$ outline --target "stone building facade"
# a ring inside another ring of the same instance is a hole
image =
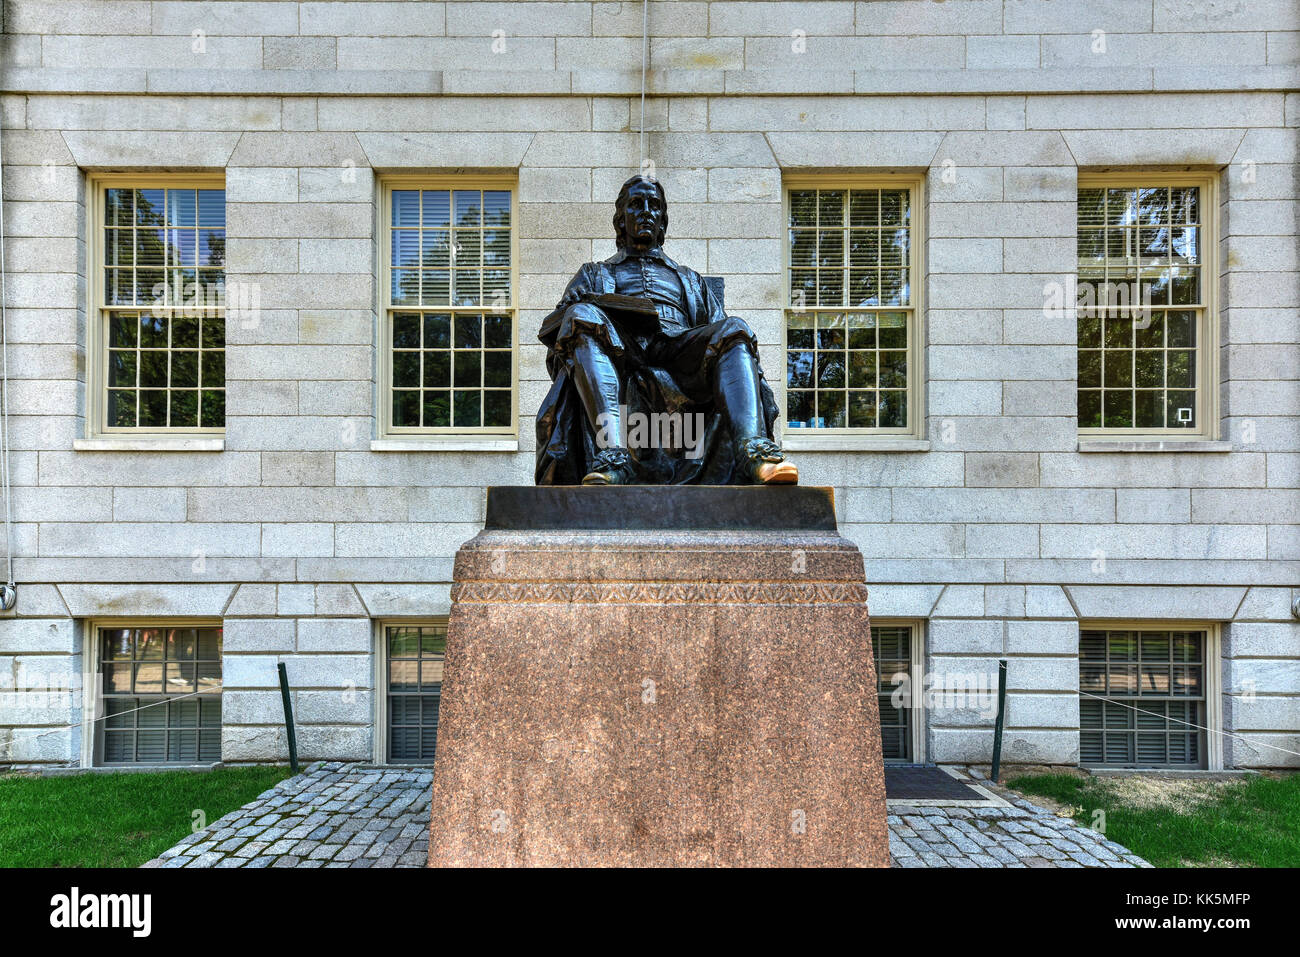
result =
[[[580,263],[612,255],[611,205],[620,183],[648,159],[670,199],[668,253],[725,283],[726,308],[754,326],[806,484],[833,486],[842,529],[863,551],[888,698],[894,674],[910,673],[889,754],[910,761],[988,761],[997,660],[1009,661],[1004,761],[1248,768],[1300,765],[1300,275],[1297,271],[1300,12],[1292,0],[876,0],[869,2],[650,2],[642,136],[642,4],[630,2],[177,2],[8,0],[0,49],[8,423],[15,608],[0,619],[0,764],[61,766],[156,760],[279,761],[287,755],[275,665],[287,663],[303,757],[358,761],[429,757],[392,736],[431,731],[430,700],[455,548],[482,527],[485,486],[532,482],[535,411],[550,382],[535,331]],[[449,274],[436,233],[463,192],[476,235],[455,248],[482,297],[462,299],[452,351],[479,378],[453,398],[433,353]],[[1156,284],[1156,320],[1085,328],[1074,294],[1099,264]],[[184,355],[184,305],[140,309],[146,278],[185,286],[205,264],[226,283],[224,313],[209,300],[193,314],[215,332]],[[145,365],[170,354],[170,399],[145,396]],[[220,705],[200,713],[149,696],[177,688]],[[184,368],[198,360],[207,384],[182,395]],[[857,360],[873,363],[869,390],[854,391]],[[393,351],[411,329],[418,363]],[[402,260],[405,241],[433,244]],[[135,293],[115,284],[134,268]]]

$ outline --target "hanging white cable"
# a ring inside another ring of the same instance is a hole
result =
[[[4,225],[2,132],[0,132],[0,493],[4,495],[6,551],[6,583],[0,591],[0,609],[9,610],[16,604],[16,589],[14,581],[13,566],[12,502],[10,467],[10,450],[7,350],[7,316],[5,310],[6,294],[5,241]]]
[[[1168,722],[1218,735],[1224,738],[1236,739],[1244,742],[1253,747],[1262,747],[1300,757],[1300,753],[1265,743],[1251,740],[1242,735],[1217,730],[1133,706],[1126,703],[1080,690],[1080,695],[1123,707],[1138,713],[1150,715],[1164,719]]]
[[[645,139],[645,112],[646,80],[648,65],[648,0],[643,0],[643,40],[641,78],[641,95],[639,133],[639,146],[640,152],[639,165],[644,173],[646,160]]]
[[[48,735],[79,729],[86,730],[92,728],[96,723],[104,721],[111,717],[115,718],[141,711],[174,701],[212,693],[205,691],[197,691],[178,695],[171,695],[159,701],[153,702],[127,711],[115,712],[111,715],[104,715],[86,718],[80,723],[47,728],[34,726],[26,727],[14,727],[7,729],[11,732],[34,732],[34,739],[38,739]]]

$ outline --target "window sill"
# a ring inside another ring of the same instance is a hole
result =
[[[73,449],[77,451],[170,452],[223,452],[225,447],[224,436],[120,436],[87,439],[74,439]]]
[[[472,437],[439,437],[413,438],[394,438],[371,440],[370,447],[371,452],[462,452],[466,451],[487,452],[516,452],[520,449],[518,439],[513,437],[476,438]]]
[[[1141,453],[1162,452],[1183,453],[1190,452],[1213,453],[1227,453],[1232,451],[1232,442],[1222,440],[1165,440],[1157,438],[1129,439],[1093,438],[1086,439],[1080,438],[1076,450],[1081,453]]]
[[[876,436],[854,435],[846,436],[797,434],[787,431],[783,436],[781,444],[784,449],[791,452],[808,451],[875,452],[928,452],[932,446],[929,440],[906,436]]]

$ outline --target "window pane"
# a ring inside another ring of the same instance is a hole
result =
[[[423,414],[422,425],[427,428],[448,428],[451,424],[451,392],[445,389],[440,390],[426,390],[422,393],[423,397]],[[499,424],[495,421],[487,424]]]
[[[445,389],[451,385],[451,352],[443,350],[429,350],[424,353],[423,384],[425,388]],[[509,353],[505,354],[509,358]],[[509,376],[507,372],[507,381]]]
[[[1114,630],[1107,632],[1085,630],[1080,633],[1080,761],[1084,765],[1157,766],[1199,767],[1203,755],[1204,695],[1200,664],[1178,665],[1169,662],[1187,657],[1199,660],[1205,646],[1205,632],[1174,632],[1144,629],[1140,631]]]
[[[200,189],[198,193],[198,205],[199,215],[198,224],[203,227],[224,229],[226,225],[226,208],[225,191],[221,189]]]
[[[842,190],[818,190],[818,225],[822,227],[839,226],[844,225],[845,201],[846,193]]]
[[[199,426],[199,392],[195,390],[171,390],[169,394],[169,424],[173,427],[181,426],[191,428]]]
[[[792,389],[787,391],[787,409],[786,414],[787,426],[791,428],[813,427],[812,420],[814,416],[814,399],[815,393],[811,391],[796,391]]]
[[[846,403],[846,395],[843,391],[819,390],[817,396],[818,415],[817,416],[818,426],[824,428],[843,428],[847,426]]]
[[[201,412],[200,371],[204,369],[208,385],[224,384],[224,336],[199,342],[200,310],[216,330],[224,320],[212,313],[224,304],[225,190],[170,187],[132,190],[110,188],[105,191],[103,245],[105,302],[151,307],[158,313],[108,313],[106,402],[104,424],[109,428],[176,429],[221,428],[224,424],[224,402],[212,402]],[[185,306],[185,311],[170,316],[170,307]]]
[[[842,388],[845,384],[845,357],[843,352],[818,352],[816,360],[816,380],[819,388]]]
[[[850,225],[862,227],[878,227],[881,221],[880,217],[881,195],[880,190],[851,190],[850,195]]]
[[[512,266],[512,195],[510,190],[415,190],[391,190],[392,304],[452,308],[455,312],[390,313],[393,342],[391,383],[394,391],[392,426],[404,429],[490,429],[506,433],[513,425],[514,358]],[[488,316],[472,307],[501,310]],[[413,350],[409,358],[398,355],[401,349]],[[486,354],[487,349],[501,349],[501,354]],[[499,388],[503,394],[486,393]]]
[[[880,428],[901,429],[905,427],[907,420],[907,393],[903,391],[883,390],[878,393],[879,413],[879,424]]]
[[[391,193],[392,213],[392,222],[394,227],[413,227],[418,229],[421,225],[420,212],[420,192],[413,190],[395,190]]]
[[[453,353],[453,385],[460,387],[476,387],[482,384],[482,353],[478,351],[459,350]]]
[[[98,637],[102,676],[104,734],[97,759],[104,763],[151,763],[213,761],[220,760],[221,627],[99,629]]]
[[[456,390],[453,394],[453,425],[459,428],[475,428],[481,426],[481,401],[482,393],[477,390]]]
[[[815,227],[817,222],[817,190],[792,190],[789,195],[790,203],[791,227]]]
[[[1078,323],[1079,367],[1079,428],[1165,431],[1195,427],[1195,355],[1190,352],[1179,354],[1167,350],[1194,345],[1198,325],[1202,321],[1201,246],[1198,187],[1137,185],[1078,189],[1077,234],[1080,306]],[[1169,397],[1168,387],[1191,392],[1193,399]],[[1177,313],[1164,311],[1169,305],[1195,307]],[[1082,350],[1098,348],[1104,352],[1085,356]],[[1088,392],[1102,385],[1105,394]],[[1096,380],[1098,366],[1105,381]]]
[[[487,427],[503,427],[509,425],[511,416],[511,397],[510,392],[502,390],[489,390],[484,392],[483,407],[483,424]]]
[[[395,267],[418,268],[421,264],[421,235],[419,229],[394,229],[392,233],[391,252],[391,265]]]
[[[483,384],[489,387],[506,387],[510,385],[512,366],[512,353],[502,351],[484,353]]]
[[[392,420],[395,428],[418,427],[420,423],[420,394],[418,390],[402,390],[394,389],[392,396]]]
[[[392,381],[395,388],[419,387],[420,383],[420,353],[416,351],[400,351],[393,354],[393,372]]]
[[[420,289],[422,302],[427,305],[445,305],[450,302],[451,294],[451,273],[444,269],[425,269],[421,275]],[[466,272],[464,285],[468,288],[474,284],[477,279],[475,275]]]
[[[455,226],[479,228],[482,224],[482,197],[479,190],[457,190],[454,194],[452,221]]]
[[[511,224],[511,195],[509,191],[494,191],[490,190],[484,192],[484,221],[487,226],[508,228]]]
[[[854,390],[849,392],[848,427],[853,428],[872,428],[878,425],[877,415],[878,409],[876,392]]]
[[[440,694],[445,656],[445,625],[399,625],[386,628],[389,655],[389,675],[387,691],[388,729],[388,755],[390,762],[411,763],[426,763],[434,761],[440,706]],[[399,653],[404,656],[399,660],[394,657]]]
[[[789,272],[790,310],[787,314],[787,423],[789,427],[889,429],[899,431],[907,428],[906,403],[910,310],[880,312],[879,306],[910,306],[910,191],[905,189],[811,189],[790,191]],[[855,311],[822,309],[818,307],[849,306]],[[878,386],[891,390],[888,395],[876,391]]]
[[[512,326],[511,317],[507,315],[498,315],[484,317],[484,343],[487,348],[512,348]]]
[[[898,692],[910,675],[911,631],[909,627],[886,626],[872,628],[872,643],[879,690],[878,705],[881,725],[883,754],[887,761],[912,761],[911,742],[911,724],[915,717],[909,697]]]

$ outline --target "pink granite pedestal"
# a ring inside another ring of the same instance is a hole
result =
[[[856,547],[835,532],[829,489],[649,489],[675,495],[658,514],[645,516],[646,489],[490,489],[488,527],[457,553],[432,800],[429,866],[887,866],[889,860],[880,733],[862,558]],[[570,531],[543,527],[575,502],[554,495],[575,495],[579,514],[597,506],[623,513],[586,523],[616,526]],[[719,528],[635,528],[628,525],[709,524],[696,511],[713,503]],[[512,506],[493,509],[492,496],[509,492]]]

